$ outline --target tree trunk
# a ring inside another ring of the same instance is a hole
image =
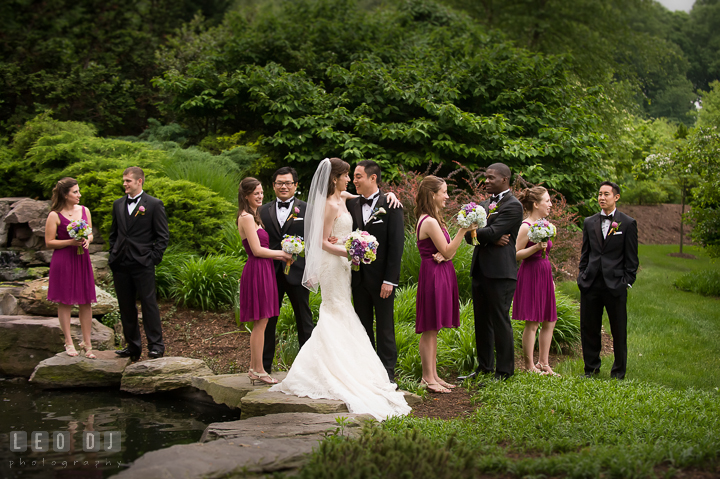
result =
[[[683,220],[686,192],[684,184],[681,188],[681,207],[680,230],[680,254],[684,253],[683,252],[684,232],[684,224]]]

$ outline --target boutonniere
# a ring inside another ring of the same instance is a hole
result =
[[[382,207],[378,208],[375,208],[372,212],[370,217],[368,218],[367,223],[368,223],[374,219],[376,219],[380,216],[386,214],[386,210]]]
[[[145,207],[143,206],[139,206],[137,211],[134,216],[136,217],[138,214],[143,215],[145,214]]]
[[[300,211],[299,207],[294,207],[293,211],[292,211],[286,219],[286,221],[289,221],[291,219],[296,219]]]
[[[493,214],[497,210],[498,204],[498,202],[493,202],[488,205],[489,214]]]
[[[611,225],[611,227],[609,231],[608,230],[608,235],[612,235],[617,233],[621,224],[621,222],[615,222],[613,221]]]

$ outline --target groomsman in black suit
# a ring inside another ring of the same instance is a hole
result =
[[[368,334],[391,381],[394,381],[397,353],[394,325],[394,310],[395,288],[399,285],[400,269],[404,241],[403,209],[389,207],[385,194],[377,188],[381,178],[381,169],[375,161],[365,160],[358,163],[355,169],[353,181],[360,196],[348,201],[347,205],[353,219],[353,230],[358,229],[363,230],[376,237],[379,243],[376,260],[369,264],[360,264],[360,271],[352,271],[352,292],[354,308]],[[374,322],[377,337],[373,333]]]
[[[620,190],[617,184],[606,180],[600,185],[598,201],[602,211],[585,219],[583,229],[583,236],[577,283],[581,293],[581,341],[583,353],[585,376],[590,377],[598,374],[600,370],[601,333],[603,309],[607,310],[613,341],[614,361],[611,371],[611,377],[621,379],[625,378],[627,362],[627,292],[635,281],[639,264],[638,253],[638,232],[636,220],[616,209],[616,204],[620,197]]]
[[[471,266],[473,307],[475,326],[476,345],[478,357],[478,368],[468,376],[460,376],[460,380],[474,377],[479,373],[493,373],[497,379],[506,379],[514,374],[514,347],[513,334],[509,312],[517,283],[516,240],[523,217],[522,203],[510,192],[511,171],[505,164],[496,163],[487,167],[485,175],[486,179],[486,190],[494,196],[481,203],[488,213],[486,227],[476,229],[477,241],[481,244],[475,246]],[[468,243],[473,245],[470,231],[465,237]]]
[[[168,221],[162,201],[143,192],[145,178],[143,170],[138,167],[130,167],[123,172],[123,185],[127,195],[114,201],[112,212],[112,223],[109,238],[110,253],[108,262],[112,271],[126,344],[125,348],[115,352],[119,357],[129,357],[134,361],[139,360],[142,350],[136,299],[140,299],[149,358],[154,359],[163,357],[165,348],[162,336],[161,320],[156,297],[155,266],[160,263],[169,241]]]
[[[262,206],[259,211],[260,217],[269,236],[269,249],[281,250],[281,242],[285,235],[304,236],[304,220],[307,204],[303,201],[294,197],[298,183],[298,175],[295,169],[283,166],[272,175],[273,186],[277,199]],[[309,290],[301,284],[305,265],[305,257],[300,257],[291,265],[289,275],[284,273],[285,263],[274,260],[279,301],[281,306],[285,294],[287,294],[295,315],[299,344],[301,348],[310,337],[314,326],[311,310],[309,304]],[[278,317],[269,318],[265,331],[263,354],[263,365],[266,372],[271,372],[275,352],[276,340],[275,336]]]

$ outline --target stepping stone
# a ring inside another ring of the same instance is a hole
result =
[[[348,414],[348,410],[345,403],[339,400],[323,399],[312,399],[305,397],[299,397],[285,394],[281,392],[270,392],[268,388],[263,388],[246,394],[241,401],[241,418],[245,419],[253,417],[274,414],[297,412],[325,414],[344,413]]]
[[[233,408],[240,408],[242,398],[250,392],[260,389],[267,389],[266,384],[261,386],[258,382],[253,386],[246,373],[240,374],[230,374],[210,376],[193,377],[191,381],[192,386],[205,392],[212,397],[216,404],[223,404]],[[280,382],[286,377],[287,372],[278,372],[271,375]]]
[[[267,438],[306,436],[312,435],[320,437],[327,431],[335,431],[343,425],[346,436],[351,430],[358,431],[364,421],[375,421],[370,414],[356,414],[344,413],[328,414],[306,413],[282,413],[239,420],[210,424],[205,430],[199,442],[207,442],[222,439],[230,440],[239,437],[249,436]]]
[[[193,377],[202,376],[212,376],[213,372],[202,360],[180,357],[166,357],[134,363],[127,367],[122,375],[121,390],[135,394],[145,394],[173,390],[190,386]]]
[[[79,352],[79,356],[71,357],[64,352],[42,361],[38,364],[29,381],[45,389],[77,387],[120,387],[122,376],[124,370],[130,362],[130,358],[120,358],[112,351],[92,351],[98,359],[88,359],[84,357],[84,352]]]

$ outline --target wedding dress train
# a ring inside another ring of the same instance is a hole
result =
[[[378,420],[393,416],[405,416],[411,411],[403,396],[389,380],[385,369],[371,344],[370,340],[351,303],[351,280],[350,263],[346,258],[323,252],[320,280],[322,301],[319,312],[319,320],[310,338],[300,350],[286,378],[270,389],[301,397],[335,399],[344,401],[351,413],[370,414]],[[352,230],[352,219],[350,213],[344,213],[335,220],[333,235],[339,238],[346,237]]]

